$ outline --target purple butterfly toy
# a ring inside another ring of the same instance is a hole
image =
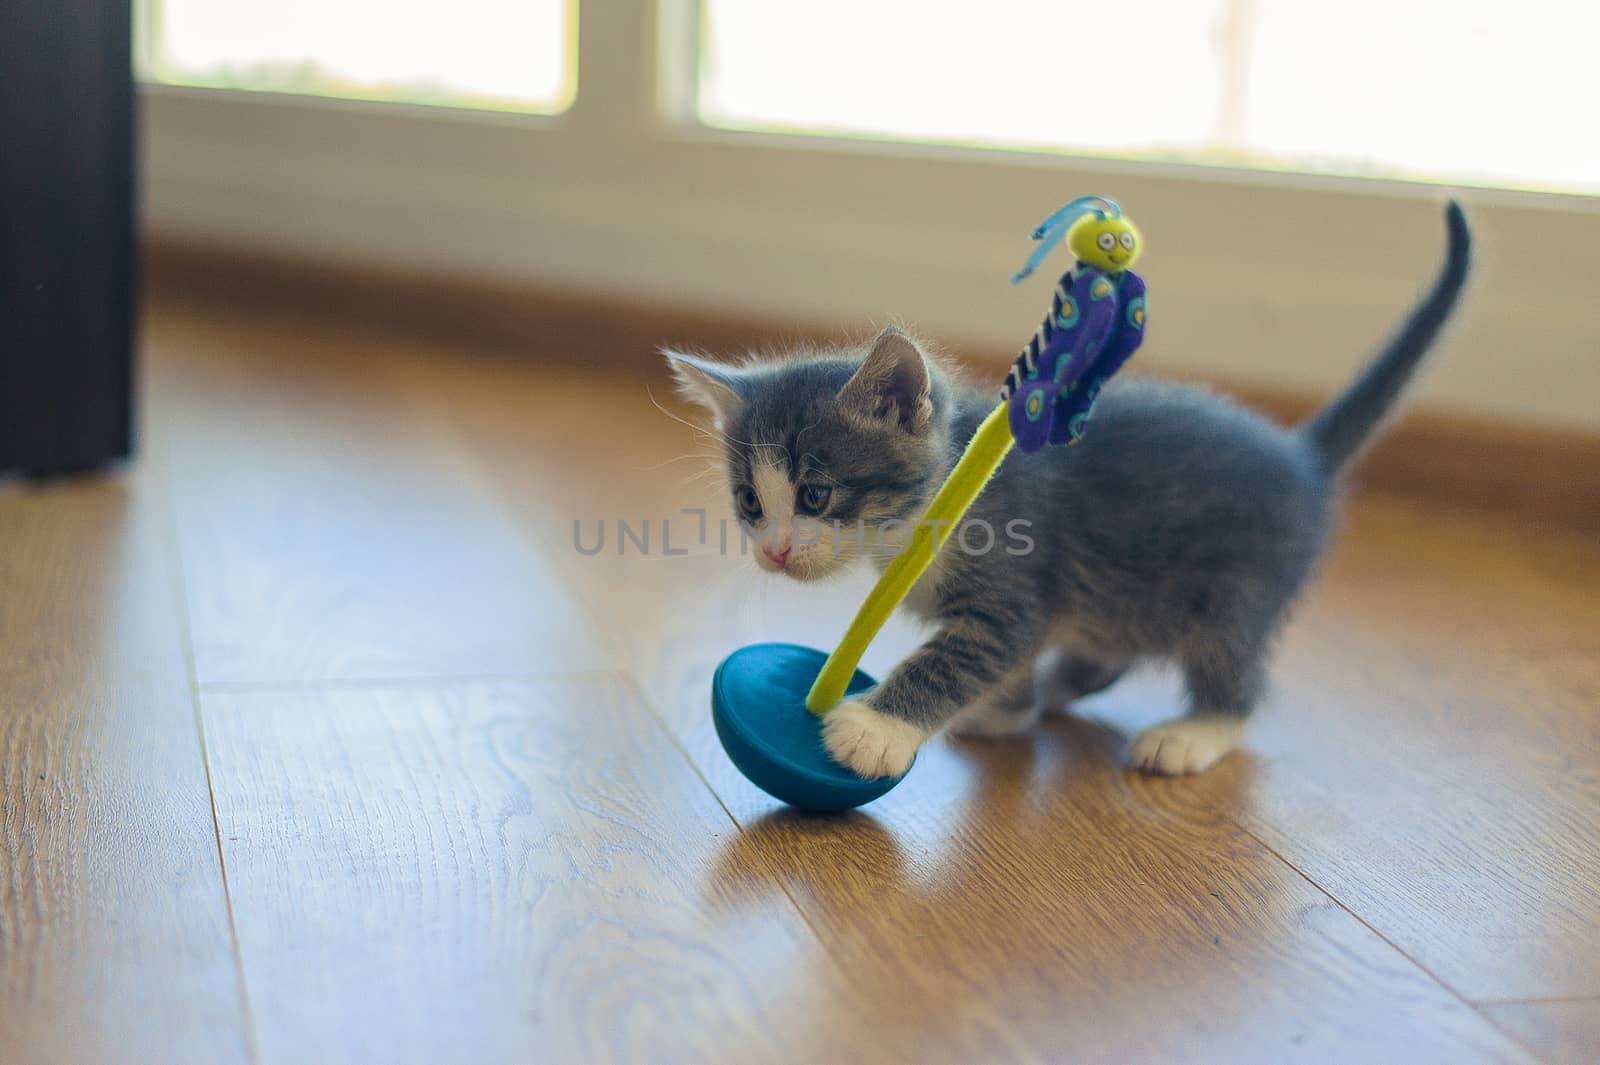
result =
[[[1028,277],[1064,237],[1077,260],[1076,269],[1063,274],[1055,290],[1050,313],[1014,362],[1000,395],[1009,408],[1009,421],[1016,446],[1023,452],[1036,452],[1048,444],[1072,444],[1081,438],[1102,385],[1131,357],[1143,339],[1146,316],[1146,285],[1130,268],[1142,252],[1142,235],[1116,202],[1102,197],[1082,197],[1062,207],[1037,227],[1031,236],[1039,244],[1021,271],[1011,277],[1014,284]]]

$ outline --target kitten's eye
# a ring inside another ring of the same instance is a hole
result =
[[[1106,232],[1099,235],[1097,239],[1097,244],[1100,249],[1107,252],[1113,250],[1116,244],[1116,237],[1112,233]]]
[[[1123,248],[1130,251],[1134,248],[1135,241],[1132,233],[1125,232],[1120,237],[1120,242]]]
[[[741,515],[747,519],[753,521],[760,519],[762,512],[759,496],[751,486],[746,485],[738,488],[735,494],[736,502]]]
[[[827,507],[831,494],[831,488],[826,486],[810,485],[804,485],[799,490],[797,496],[797,504],[800,511],[809,515],[818,515]]]

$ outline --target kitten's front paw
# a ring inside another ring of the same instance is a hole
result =
[[[1166,775],[1185,775],[1203,772],[1238,745],[1243,731],[1243,718],[1216,716],[1200,716],[1176,719],[1152,727],[1136,736],[1129,748],[1129,763],[1143,771]]]
[[[863,702],[850,700],[827,712],[823,719],[823,740],[829,755],[838,763],[849,768],[863,778],[898,777],[906,772],[925,737],[920,729],[902,720],[875,710]]]

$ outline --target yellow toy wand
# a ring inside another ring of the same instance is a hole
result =
[[[909,546],[893,558],[861,606],[833,653],[829,656],[806,698],[807,710],[820,714],[839,704],[869,644],[934,559],[939,547],[938,530],[945,527],[953,536],[955,526],[1015,444],[1008,418],[1008,403],[1002,403],[987,416],[915,528]]]
[[[1144,282],[1128,270],[1142,251],[1142,236],[1114,201],[1089,196],[1066,205],[1033,232],[1041,244],[1012,282],[1021,282],[1064,235],[1079,262],[1079,272],[1064,275],[1055,292],[1051,313],[1016,359],[1001,394],[1001,403],[986,417],[915,528],[909,546],[889,563],[806,695],[806,708],[817,715],[839,704],[870,642],[930,565],[940,547],[939,530],[947,529],[950,535],[1015,444],[1030,453],[1050,443],[1075,443],[1081,435],[1101,386],[1131,356],[1143,338],[1146,302]]]

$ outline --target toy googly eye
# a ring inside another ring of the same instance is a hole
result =
[[[1099,235],[1097,239],[1097,245],[1102,251],[1109,252],[1115,248],[1116,244],[1116,237],[1112,233],[1106,232]]]
[[[1120,237],[1120,243],[1124,249],[1130,251],[1134,248],[1135,240],[1132,232],[1123,232]]]

